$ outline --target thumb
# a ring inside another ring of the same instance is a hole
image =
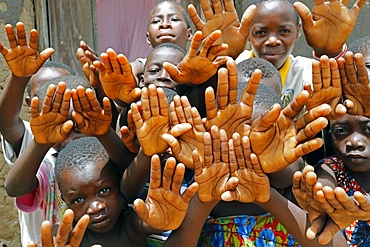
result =
[[[178,137],[183,134],[192,129],[192,125],[189,123],[181,123],[176,125],[171,128],[170,132],[174,137]]]
[[[134,202],[134,209],[137,214],[142,220],[146,221],[147,218],[149,213],[144,201],[143,200],[138,198]]]

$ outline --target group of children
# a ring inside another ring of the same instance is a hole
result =
[[[10,167],[5,186],[8,195],[15,198],[21,229],[22,246],[188,246],[369,246],[370,204],[368,174],[370,170],[368,143],[370,136],[370,89],[369,82],[370,36],[357,40],[347,48],[346,42],[366,1],[358,0],[351,9],[344,2],[316,0],[312,12],[302,3],[285,0],[254,1],[246,10],[241,20],[237,16],[233,1],[219,0],[200,0],[205,20],[201,19],[192,4],[188,8],[189,15],[198,31],[193,34],[187,12],[175,0],[160,1],[153,9],[148,22],[147,41],[153,48],[148,57],[130,61],[110,48],[97,57],[92,49],[82,41],[76,51],[86,78],[79,76],[65,64],[47,61],[53,54],[52,47],[39,52],[37,46],[38,32],[31,29],[28,42],[24,24],[17,23],[15,32],[10,24],[5,26],[10,48],[0,43],[0,50],[9,67],[11,73],[0,99],[0,127],[4,156]],[[314,59],[291,55],[294,43],[302,32],[313,51]],[[20,118],[23,95],[26,88],[29,96],[26,100],[31,112],[29,122]],[[248,41],[252,51],[244,50]]]

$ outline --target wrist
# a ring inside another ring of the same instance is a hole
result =
[[[327,55],[330,57],[328,58],[333,58],[337,60],[338,59],[341,57],[345,56],[344,55],[347,51],[347,46],[345,43],[342,47],[342,51],[339,53],[335,53],[338,55],[335,55],[331,56],[331,54],[319,53],[319,54],[314,51],[313,52],[313,56],[316,60],[320,60],[321,55]]]

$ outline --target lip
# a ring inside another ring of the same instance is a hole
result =
[[[92,219],[90,223],[92,225],[96,228],[102,228],[108,225],[110,221],[110,218],[104,215],[99,215],[101,216],[98,216]]]
[[[170,33],[162,33],[160,34],[156,37],[160,39],[161,38],[172,38],[176,36]]]
[[[361,160],[362,159],[366,159],[366,158],[360,155],[356,154],[350,154],[346,156],[350,159],[356,159]]]

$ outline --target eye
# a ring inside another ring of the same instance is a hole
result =
[[[156,24],[162,21],[160,20],[162,19],[156,18],[155,18],[151,20],[150,24]]]
[[[349,132],[346,128],[342,127],[337,126],[339,127],[334,127],[332,130],[333,134],[337,136],[342,135],[347,135]]]
[[[85,201],[85,199],[83,198],[77,198],[73,200],[72,200],[71,204],[79,204]]]
[[[182,21],[182,19],[178,17],[174,16],[173,18],[172,16],[170,20],[174,22],[178,22]]]
[[[370,134],[370,125],[367,125],[363,131],[365,134]]]
[[[292,31],[288,29],[284,29],[280,31],[282,34],[288,34],[292,32]]]
[[[104,195],[110,192],[112,190],[109,188],[106,188],[102,189],[99,193],[99,195]]]
[[[259,30],[257,30],[253,32],[253,35],[258,36],[265,36],[267,33],[265,31]]]
[[[147,70],[148,72],[148,73],[152,74],[156,74],[161,70],[158,68],[152,68]]]

